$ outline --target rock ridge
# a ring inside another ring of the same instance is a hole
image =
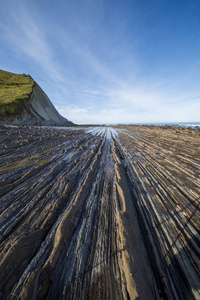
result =
[[[0,71],[0,114],[1,122],[6,123],[20,125],[29,125],[62,126],[67,126],[74,125],[72,122],[60,115],[52,103],[47,95],[42,89],[39,85],[30,75],[22,74],[16,74],[1,70]]]

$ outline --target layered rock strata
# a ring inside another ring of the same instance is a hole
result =
[[[20,115],[16,118],[15,123],[23,123],[27,125],[33,124],[40,125],[46,125],[53,126],[51,125],[62,126],[67,126],[74,125],[73,123],[62,116],[60,115],[46,94],[35,81],[34,83],[32,91],[32,92],[29,99],[28,100],[24,102],[24,106],[22,111]]]
[[[199,271],[199,224],[200,170],[200,135],[198,130],[183,130],[175,128],[121,126],[113,128],[70,128],[66,129],[51,127],[1,127],[0,194],[0,299],[199,299],[200,276]]]

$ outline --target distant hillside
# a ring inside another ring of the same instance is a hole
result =
[[[48,97],[36,82],[32,79],[30,75],[22,74],[16,74],[6,71],[0,70],[0,117],[1,121],[5,122],[21,124],[34,125],[50,125],[67,126],[74,124],[65,118],[60,115],[53,105]]]

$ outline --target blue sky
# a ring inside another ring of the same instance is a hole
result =
[[[200,0],[190,0],[102,0],[10,0],[0,0],[0,68],[12,72],[29,74],[34,78],[47,94],[59,112],[68,119],[78,124],[103,123],[193,122],[200,120]]]

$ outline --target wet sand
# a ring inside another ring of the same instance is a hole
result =
[[[54,128],[50,127],[0,127],[1,144],[0,180],[0,299],[150,299],[199,299],[200,293],[199,229],[200,225],[200,129],[184,129],[176,127],[135,126]]]

